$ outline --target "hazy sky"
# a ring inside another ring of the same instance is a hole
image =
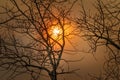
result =
[[[102,65],[104,60],[105,53],[104,55],[105,49],[104,51],[102,46],[101,48],[97,50],[97,51],[94,55],[90,53],[85,53],[79,52],[73,55],[65,54],[62,56],[67,59],[68,59],[72,60],[71,59],[75,60],[79,59],[83,59],[82,60],[78,62],[72,63],[70,65],[72,69],[78,69],[79,67],[80,71],[76,72],[81,76],[79,77],[78,77],[72,74],[73,75],[66,75],[66,79],[69,80],[87,80],[89,79],[85,79],[89,72],[90,73],[100,73],[98,72],[102,69]],[[80,38],[78,39],[79,38],[74,38],[73,41],[77,41],[75,43],[80,45],[77,45],[77,48],[81,50],[83,49],[84,50],[88,49],[87,43],[81,39]],[[92,5],[94,2],[94,0],[83,0],[84,2],[84,4],[88,10],[93,8]],[[78,4],[73,8],[76,8],[73,10],[73,14],[75,17],[79,15],[78,13],[79,11],[78,5],[80,3],[76,3]],[[0,5],[4,5],[7,0],[0,0]],[[70,77],[71,76],[73,77]]]

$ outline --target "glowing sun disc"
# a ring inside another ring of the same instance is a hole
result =
[[[53,30],[53,34],[56,35],[60,34],[60,30],[58,28],[54,28]]]

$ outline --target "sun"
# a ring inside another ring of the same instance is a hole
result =
[[[57,39],[60,38],[61,34],[62,34],[62,30],[60,26],[58,25],[53,26],[51,28],[51,32],[50,30],[51,34],[50,32],[52,38],[56,39],[57,37]]]
[[[57,28],[59,27],[55,27],[53,30],[53,35],[58,36],[60,33],[60,29]]]

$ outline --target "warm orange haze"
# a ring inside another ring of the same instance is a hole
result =
[[[105,0],[107,1],[101,0],[0,0],[0,80],[120,80],[120,0]]]

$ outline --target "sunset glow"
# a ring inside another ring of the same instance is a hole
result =
[[[59,31],[58,27],[57,27],[53,29],[53,35],[54,35],[58,36],[60,33],[60,29]]]
[[[58,38],[56,39],[60,38],[61,33],[62,35],[62,31],[60,27],[61,26],[55,25],[57,26],[52,26],[50,32],[50,34],[53,36],[51,37],[55,39]]]

